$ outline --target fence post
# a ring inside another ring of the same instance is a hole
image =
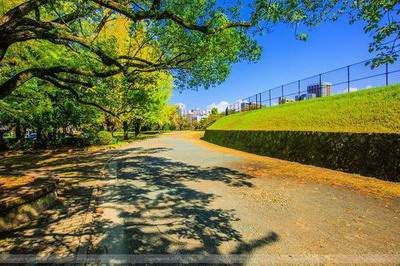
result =
[[[256,96],[256,104],[255,108],[258,109],[258,93],[254,96]]]
[[[281,88],[282,100],[284,96],[284,87],[282,84]]]
[[[349,94],[350,90],[350,66],[351,65],[347,66],[347,86],[348,84],[347,88],[348,86],[347,90]]]
[[[261,97],[263,97],[261,95],[263,94],[259,93],[259,103],[260,103],[259,107],[261,110],[262,106],[262,101]]]
[[[389,84],[389,75],[388,77],[389,73],[389,68],[388,70],[389,66],[387,62],[385,65],[385,70],[386,82],[386,86],[390,85]]]
[[[301,83],[300,85],[301,81],[299,79],[298,81],[298,96],[300,99],[301,91]]]
[[[269,105],[271,108],[272,104],[271,93],[271,88],[269,91]]]
[[[322,86],[322,74],[319,74],[319,83],[321,89]]]
[[[318,91],[317,93],[317,97],[323,97],[322,96],[323,94],[322,81],[322,74],[319,74],[319,92]],[[318,96],[318,92],[319,94],[319,96]]]

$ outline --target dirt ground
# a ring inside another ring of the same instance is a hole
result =
[[[7,164],[0,167],[0,175],[10,176],[34,170],[50,173],[62,180],[64,187],[59,193],[60,201],[42,215],[42,219],[23,226],[9,233],[0,235],[0,249],[1,253],[69,256],[75,254],[208,254],[221,255],[246,254],[246,259],[241,264],[266,264],[271,261],[304,263],[305,258],[324,256],[332,259],[327,262],[354,262],[367,258],[377,259],[388,258],[390,263],[399,263],[400,239],[400,208],[399,184],[339,172],[240,152],[206,143],[199,139],[199,133],[182,132],[168,134],[138,142],[110,151],[73,151],[49,154],[31,161],[30,165]]]

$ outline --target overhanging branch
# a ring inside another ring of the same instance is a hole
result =
[[[112,116],[116,116],[115,113],[105,108],[99,104],[91,101],[83,100],[81,96],[79,94],[74,88],[68,85],[62,83],[52,77],[48,76],[44,76],[43,79],[49,82],[55,86],[61,89],[69,91],[75,100],[80,104],[92,106]]]
[[[106,8],[111,9],[129,18],[134,22],[142,21],[147,19],[160,20],[169,20],[173,21],[186,29],[193,30],[206,34],[215,34],[226,29],[231,28],[236,28],[241,27],[248,28],[254,25],[250,22],[228,22],[220,26],[214,28],[206,25],[201,25],[192,23],[177,15],[171,12],[167,11],[161,11],[153,8],[149,10],[143,11],[134,11],[129,7],[122,4],[117,1],[113,0],[91,0],[94,2]]]
[[[104,71],[85,70],[81,69],[74,68],[62,66],[55,66],[57,67],[43,68],[32,68],[24,70],[16,74],[0,85],[0,98],[3,98],[10,94],[12,91],[26,82],[35,77],[38,78],[42,78],[46,76],[53,76],[60,73],[65,73],[77,75],[83,77],[99,77],[103,78],[112,76],[121,73],[121,69],[112,69]]]

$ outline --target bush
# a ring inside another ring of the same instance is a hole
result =
[[[112,144],[114,140],[112,134],[110,132],[106,131],[101,131],[97,133],[97,143],[101,145],[107,145]]]
[[[206,118],[205,118],[200,121],[200,125],[198,129],[203,130],[205,130],[213,124],[219,119],[225,115],[221,114],[211,114]]]
[[[356,173],[369,176],[373,176],[385,180],[395,181],[400,182],[400,134],[365,133],[318,132],[296,131],[241,131],[207,130],[205,134],[204,139],[216,144],[262,155],[265,155],[282,159],[334,169],[352,173]]]
[[[96,131],[89,130],[85,130],[81,135],[84,140],[85,143],[88,147],[88,145],[92,145],[98,143],[98,139],[97,136]]]
[[[4,140],[8,150],[21,150],[30,149],[35,146],[35,141],[30,139],[24,139],[24,141],[17,141],[16,139],[12,138]]]
[[[52,141],[52,146],[65,146],[80,147],[84,147],[90,145],[90,142],[86,141],[88,140],[82,136],[63,136],[63,137],[57,140],[57,142]]]

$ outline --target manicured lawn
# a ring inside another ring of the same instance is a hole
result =
[[[215,130],[241,130],[292,131],[312,131],[335,132],[369,132],[392,133],[400,133],[400,84],[396,84],[388,87],[375,88],[334,96],[321,98],[286,104],[258,110],[234,114],[221,118],[208,129]]]

